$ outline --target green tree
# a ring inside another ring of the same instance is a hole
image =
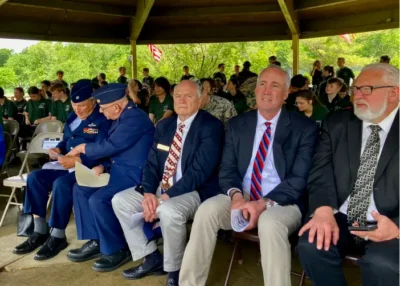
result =
[[[3,67],[11,56],[13,52],[12,50],[8,49],[0,49],[0,67]]]
[[[13,69],[8,67],[0,67],[0,86],[6,89],[15,87],[15,86],[17,82],[17,78]]]

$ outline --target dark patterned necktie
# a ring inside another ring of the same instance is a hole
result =
[[[351,226],[356,220],[360,226],[366,226],[367,222],[367,212],[369,207],[371,194],[372,194],[375,174],[377,166],[380,147],[380,141],[379,132],[381,129],[379,125],[373,125],[369,126],[372,131],[368,139],[364,150],[361,156],[360,163],[354,188],[350,196],[348,207],[348,222]],[[355,237],[356,242],[361,243],[363,240],[358,237]]]

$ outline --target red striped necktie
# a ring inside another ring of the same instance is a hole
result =
[[[174,176],[177,170],[177,167],[181,152],[182,147],[182,143],[183,131],[185,125],[182,121],[182,123],[180,123],[176,132],[174,136],[173,141],[168,154],[167,161],[164,171],[162,179],[162,191],[163,193],[167,190],[172,186],[172,183],[170,179]]]
[[[264,167],[264,163],[268,153],[271,140],[271,131],[270,122],[265,122],[266,129],[261,140],[253,165],[253,169],[251,178],[250,197],[251,201],[259,200],[263,196],[262,191],[262,174]]]

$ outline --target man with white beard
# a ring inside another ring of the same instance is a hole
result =
[[[347,285],[341,263],[341,259],[350,250],[359,252],[361,258],[357,261],[361,268],[363,286],[381,285],[399,285],[399,69],[386,64],[372,64],[364,68],[350,89],[354,99],[354,115],[350,110],[330,114],[322,125],[320,139],[314,156],[313,163],[308,182],[310,218],[300,231],[300,239],[298,247],[302,266],[315,285],[334,286]]]

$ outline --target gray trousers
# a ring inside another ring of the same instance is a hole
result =
[[[187,239],[187,232],[186,225],[187,221],[193,218],[198,207],[201,201],[197,192],[195,191],[176,197],[171,198],[163,202],[156,210],[157,215],[160,220],[160,226],[162,231],[164,243],[164,270],[168,272],[180,270]],[[129,225],[132,214],[143,212],[142,202],[144,196],[135,191],[135,187],[118,193],[113,197],[112,202],[113,209],[122,227],[126,239],[132,255],[133,261],[138,260],[155,251],[157,248],[155,241],[148,242],[141,225],[129,230]]]
[[[219,229],[230,230],[231,226],[230,214],[231,208],[231,202],[229,197],[225,195],[219,195],[209,199],[202,203],[197,212],[192,226],[190,239],[185,251],[181,269],[179,286],[200,286],[205,285],[208,275],[217,238],[217,233]],[[276,205],[267,209],[260,215],[258,223],[258,233],[260,240],[261,261],[262,265],[264,281],[264,285],[271,286],[291,286],[290,276],[291,264],[291,251],[288,237],[301,226],[301,213],[298,207],[294,205],[288,206],[282,206]]]

